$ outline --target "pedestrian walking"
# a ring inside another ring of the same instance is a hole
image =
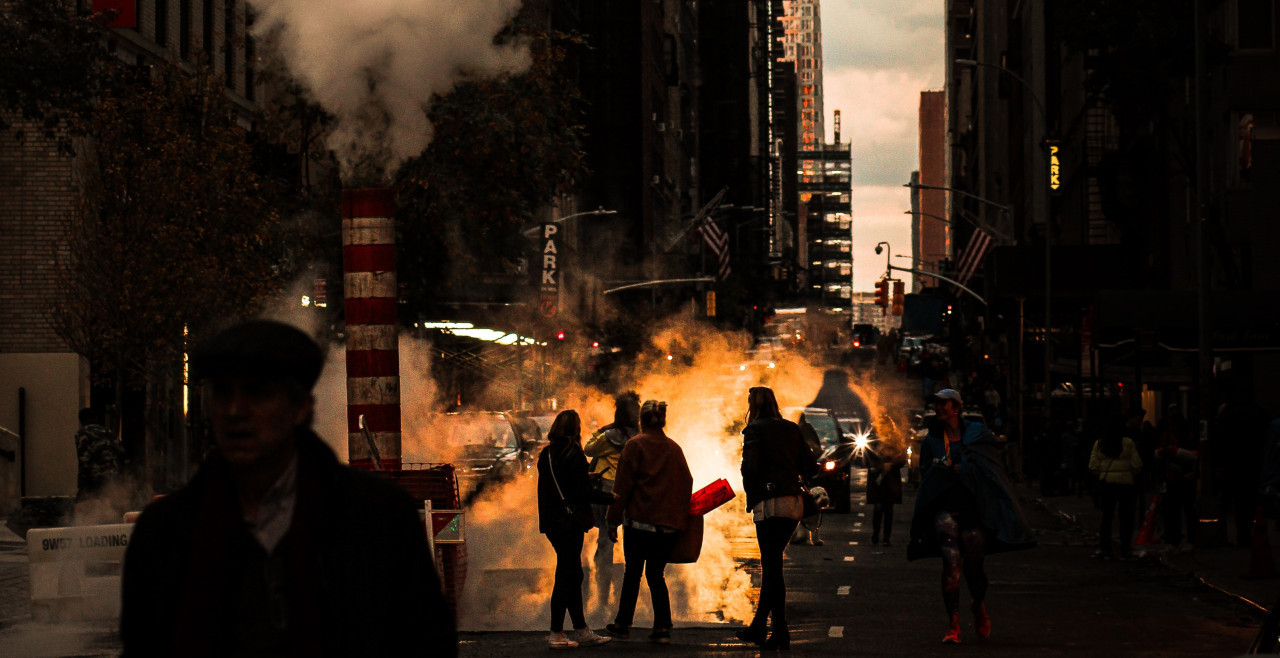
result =
[[[902,487],[901,468],[906,464],[902,458],[889,452],[889,446],[881,442],[877,449],[868,448],[865,452],[865,459],[867,471],[866,503],[873,506],[872,529],[872,545],[879,545],[883,536],[883,545],[887,547],[892,546],[891,540],[895,505],[902,504]]]
[[[654,618],[650,640],[663,645],[670,642],[672,622],[670,602],[664,572],[679,532],[688,525],[692,478],[683,451],[663,430],[666,424],[667,403],[649,399],[642,405],[640,415],[640,433],[627,442],[619,459],[613,493],[614,500],[607,513],[610,537],[616,541],[619,526],[625,526],[624,559],[624,578],[615,622],[607,625],[606,629],[614,638],[629,639],[642,573],[649,588]]]
[[[748,627],[735,633],[740,640],[754,643],[766,649],[789,649],[789,632],[786,614],[786,590],[783,574],[783,561],[785,549],[793,532],[804,515],[804,482],[818,473],[818,467],[798,425],[783,418],[773,391],[766,387],[754,387],[749,390],[747,423],[742,432],[744,437],[741,469],[748,510],[752,515],[759,547],[761,570],[760,596],[756,612]],[[772,618],[772,633],[766,636],[766,627]]]
[[[1102,512],[1099,534],[1099,549],[1092,556],[1099,559],[1111,559],[1113,555],[1111,534],[1117,506],[1119,507],[1119,533],[1120,555],[1122,559],[1132,559],[1132,544],[1137,492],[1136,481],[1142,469],[1142,462],[1135,442],[1125,434],[1125,422],[1117,416],[1110,421],[1102,436],[1093,446],[1089,461],[1089,470],[1097,479],[1098,502]]]
[[[609,536],[606,515],[610,503],[619,459],[623,448],[628,440],[639,432],[639,419],[640,403],[639,396],[632,390],[618,396],[615,400],[614,421],[594,432],[584,447],[585,456],[591,459],[591,471],[594,476],[593,485],[597,490],[608,495],[605,504],[593,504],[597,530],[596,545],[594,555],[594,580],[598,605],[608,605],[613,582],[613,571],[615,543]]]
[[[345,467],[311,428],[315,403],[311,391],[322,370],[325,355],[315,342],[300,330],[274,321],[249,321],[218,334],[191,355],[192,379],[208,383],[214,448],[187,486],[148,505],[136,523],[124,560],[120,627],[124,656],[304,655],[308,656],[411,655],[428,646],[437,655],[457,655],[454,618],[441,589],[416,501],[389,480]]]
[[[984,568],[984,556],[998,552],[1030,548],[1035,544],[1021,508],[1004,471],[998,446],[991,432],[981,422],[963,420],[960,415],[963,404],[960,394],[952,389],[942,389],[931,398],[936,415],[921,445],[921,484],[917,494],[908,555],[909,561],[929,557],[942,557],[942,593],[949,624],[943,643],[960,643],[959,602],[959,584],[962,572],[969,588],[975,630],[981,639],[990,636],[991,624],[985,605],[988,583]]]
[[[1173,404],[1168,407],[1161,424],[1158,446],[1155,452],[1155,459],[1159,462],[1163,485],[1165,489],[1161,504],[1163,511],[1165,543],[1181,552],[1192,551],[1191,535],[1194,531],[1197,521],[1194,510],[1196,501],[1198,473],[1198,446],[1193,444],[1193,438],[1187,422],[1178,405]]]
[[[545,535],[556,553],[556,565],[552,593],[550,598],[551,622],[548,642],[551,649],[565,649],[608,643],[612,638],[596,634],[586,623],[583,608],[582,591],[583,571],[581,560],[584,535],[593,525],[594,519],[590,506],[596,500],[592,497],[606,495],[592,490],[588,473],[588,464],[581,445],[581,420],[576,411],[566,410],[557,415],[548,432],[548,444],[541,452],[538,459],[538,488],[539,530]],[[566,635],[563,626],[566,611],[573,625],[573,632]]]

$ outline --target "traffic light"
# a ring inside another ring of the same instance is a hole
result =
[[[883,308],[889,306],[888,293],[888,289],[889,281],[886,279],[881,279],[875,283],[875,291],[874,304]]]
[[[905,286],[903,281],[893,281],[893,295],[891,309],[891,313],[896,316],[903,316],[905,297]]]

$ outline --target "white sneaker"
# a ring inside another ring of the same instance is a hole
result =
[[[571,641],[582,647],[604,644],[610,642],[613,638],[609,636],[596,634],[593,630],[588,627],[586,628],[573,630],[569,635]]]
[[[570,649],[577,648],[580,644],[566,636],[565,632],[551,632],[549,636],[549,649]]]

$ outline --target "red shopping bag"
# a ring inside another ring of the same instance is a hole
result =
[[[733,499],[736,495],[727,481],[721,478],[702,488],[692,494],[691,499],[690,514],[702,516]]]

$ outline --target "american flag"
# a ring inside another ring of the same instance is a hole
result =
[[[723,231],[713,219],[707,217],[700,225],[698,229],[704,241],[712,253],[716,256],[718,263],[717,277],[721,280],[727,279],[730,273],[730,256],[728,235]]]
[[[991,237],[981,229],[976,229],[964,251],[957,262],[956,271],[956,279],[961,285],[965,285],[981,266],[984,258],[992,243]]]

